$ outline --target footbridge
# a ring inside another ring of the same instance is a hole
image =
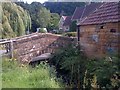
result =
[[[76,38],[65,37],[60,35],[53,34],[47,33],[35,33],[31,34],[23,36],[10,39],[0,41],[0,47],[5,49],[2,49],[6,51],[5,53],[8,53],[10,57],[10,58],[14,58],[20,61],[21,62],[25,63],[28,62],[28,63],[39,59],[40,58],[47,58],[47,56],[50,57],[50,55],[54,53],[56,50],[67,47],[67,46],[76,42]]]

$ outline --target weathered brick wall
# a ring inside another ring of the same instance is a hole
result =
[[[14,51],[14,57],[23,62],[30,62],[28,61],[32,60],[32,58],[40,55],[46,53],[52,53],[56,50],[61,48],[66,47],[66,46],[71,44],[74,43],[75,39],[76,38],[70,38],[57,35],[50,34],[46,34],[36,33],[37,34],[28,35],[30,36],[25,36],[17,38],[15,38],[13,43]]]
[[[99,57],[108,55],[113,54],[118,54],[120,50],[120,27],[119,29],[120,22],[119,24],[117,23],[107,23],[103,25],[103,29],[98,28],[96,25],[91,25],[81,26],[80,29],[81,30],[80,33],[81,37],[80,35],[80,42],[83,47],[85,50],[85,51],[88,55],[89,56],[99,56]],[[110,32],[111,29],[115,29],[117,31],[115,32]]]

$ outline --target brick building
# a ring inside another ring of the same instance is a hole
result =
[[[120,6],[118,2],[106,2],[108,3],[104,3],[97,9],[87,17],[81,20],[78,25],[80,26],[80,43],[83,48],[89,57],[90,56],[96,56],[94,57],[100,56],[100,57],[102,56],[114,54],[119,54],[120,52],[120,21]]]

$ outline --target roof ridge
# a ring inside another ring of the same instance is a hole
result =
[[[101,7],[103,6],[103,4],[101,5],[93,11],[93,12],[89,14],[89,16],[84,17],[81,22],[83,22],[92,14],[96,12],[94,11],[96,11]]]
[[[118,21],[118,16],[119,18],[118,14],[115,13],[118,13],[117,8],[118,3],[105,2],[100,6],[88,16],[83,19],[83,20],[78,23],[81,24],[87,24],[98,23],[102,22],[100,23],[105,22],[109,22],[112,21],[110,22],[117,21]],[[104,10],[109,10],[107,12]],[[105,13],[102,13],[103,12]]]

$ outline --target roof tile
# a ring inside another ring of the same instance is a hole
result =
[[[64,22],[63,26],[69,26],[71,23],[71,16],[67,16]]]
[[[96,10],[92,13],[85,19],[81,21],[80,20],[80,25],[95,24],[103,23],[110,22],[116,22],[120,21],[120,15],[119,11],[120,13],[119,9],[120,11],[119,3],[117,2],[107,2],[102,5]]]
[[[79,18],[84,18],[94,11],[103,4],[101,3],[92,3],[94,2],[90,3],[92,4],[86,5],[86,9],[84,5],[84,7],[78,7],[76,8],[72,18],[72,20],[81,19]],[[84,12],[84,13],[83,14],[83,12]]]

